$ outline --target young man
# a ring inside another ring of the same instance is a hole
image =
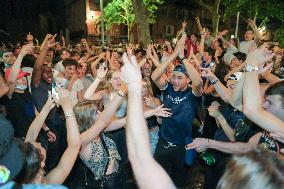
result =
[[[78,102],[83,100],[83,91],[84,87],[81,80],[79,79],[78,78],[77,70],[78,64],[79,63],[75,60],[71,58],[65,58],[62,63],[64,67],[64,73],[59,73],[57,77],[55,78],[57,85],[66,89],[71,92],[72,100],[72,105],[75,106]]]
[[[258,133],[251,137],[247,143],[236,142],[236,143],[221,142],[200,138],[195,139],[192,143],[187,146],[190,150],[194,148],[198,151],[203,151],[208,148],[216,149],[223,152],[235,154],[245,153],[254,149],[260,144],[269,150],[279,154],[281,149],[284,148],[283,138],[284,134],[284,83],[283,81],[276,83],[268,88],[265,93],[265,101],[262,105],[262,99],[260,93],[256,91],[260,91],[257,71],[262,68],[263,64],[272,58],[273,54],[264,48],[260,48],[249,54],[247,60],[246,58],[247,65],[245,69],[245,80],[243,90],[243,100],[244,98],[243,110],[246,116],[252,121],[260,127],[266,130],[266,131]]]
[[[46,102],[48,98],[49,92],[52,91],[52,79],[53,75],[52,73],[52,69],[45,60],[49,50],[55,45],[55,39],[56,35],[53,36],[47,33],[47,37],[49,40],[42,44],[42,48],[34,66],[31,86],[33,101],[38,111],[41,111]],[[51,143],[46,141],[43,145],[46,149],[47,153],[47,163],[46,170],[48,171],[53,169],[58,163],[62,154],[66,148],[66,136],[65,121],[61,118],[60,113],[58,107],[54,107],[50,112],[46,118],[45,123],[48,127],[46,128],[46,132],[51,131],[55,134],[55,140]]]
[[[63,61],[68,58],[70,58],[70,51],[67,49],[63,49],[60,54],[60,59],[62,60],[57,63],[56,64],[54,67],[54,69],[58,71],[63,73],[64,71]]]
[[[193,65],[190,64],[188,60],[184,58],[184,45],[186,36],[183,34],[174,51],[167,60],[158,67],[152,74],[152,78],[155,83],[163,92],[163,102],[166,108],[170,108],[172,115],[170,118],[163,118],[159,134],[160,137],[157,146],[155,154],[156,159],[164,168],[166,170],[177,186],[182,187],[186,185],[187,170],[184,164],[184,159],[185,151],[184,146],[186,137],[191,137],[192,127],[192,122],[195,117],[198,102],[198,98],[201,94],[202,80],[200,75]],[[179,53],[182,64],[176,66],[171,77],[170,84],[161,76],[169,64],[176,58]],[[190,78],[193,86],[189,87]]]
[[[257,44],[260,39],[260,37],[258,29],[254,21],[248,19],[247,22],[249,26],[252,29],[248,29],[245,33],[245,41],[241,42],[239,48],[240,52],[247,54],[257,46]]]

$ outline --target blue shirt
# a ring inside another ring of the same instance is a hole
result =
[[[167,141],[177,144],[184,145],[186,137],[191,137],[192,131],[192,122],[195,117],[199,98],[195,96],[192,92],[191,88],[187,88],[186,90],[182,91],[174,91],[173,85],[169,83],[167,87],[163,92],[162,98],[163,98],[164,107],[171,109],[172,116],[168,118],[163,118],[162,123],[159,134],[160,137]]]

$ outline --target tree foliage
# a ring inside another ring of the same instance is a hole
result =
[[[135,20],[135,15],[133,9],[132,0],[113,0],[107,4],[103,11],[104,11],[104,20],[108,29],[112,27],[113,24],[123,24],[127,26],[131,30],[136,21]],[[156,14],[155,14],[158,9],[158,6],[164,3],[166,1],[164,0],[143,0],[147,9],[149,12],[149,18],[148,18],[150,23],[154,23],[156,19]]]
[[[263,20],[267,18],[276,19],[282,21],[284,20],[284,10],[283,12],[284,5],[284,1],[282,0],[223,0],[222,3],[225,7],[225,12],[224,17],[225,19],[240,12],[243,18],[253,18],[256,16],[258,19]]]

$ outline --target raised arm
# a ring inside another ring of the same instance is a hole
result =
[[[40,53],[34,65],[32,77],[32,82],[35,87],[38,87],[40,83],[41,79],[42,69],[43,63],[44,65],[45,58],[50,47],[54,46],[56,44],[55,41],[56,33],[53,37],[51,34],[47,34],[46,39],[48,39],[48,41],[41,45],[42,49],[41,47]]]
[[[201,76],[207,78],[215,88],[217,92],[220,96],[225,102],[229,103],[231,98],[232,94],[219,80],[211,71],[209,68],[201,68],[202,72],[201,71]]]
[[[170,117],[171,115],[168,108],[163,108],[163,105],[161,105],[154,109],[152,109],[142,112],[144,113],[144,117],[145,119],[151,117],[151,116],[162,117]],[[125,126],[127,122],[127,117],[123,117],[125,118],[118,119],[111,122],[104,131],[112,131],[120,128],[125,127]]]
[[[223,115],[219,110],[219,108],[220,104],[217,102],[212,102],[208,109],[209,115],[215,118],[215,120],[219,123],[223,130],[226,135],[230,141],[235,141],[235,130],[231,128],[231,127],[227,122]]]
[[[73,108],[70,102],[71,98],[70,94],[67,90],[61,89],[58,88],[59,101],[58,102],[59,104],[62,108],[64,112],[66,120],[67,136],[67,141],[68,145],[67,148],[63,154],[57,166],[47,174],[44,178],[45,182],[49,184],[62,184],[65,180],[69,174],[77,158],[81,145],[79,129],[73,112]]]
[[[98,69],[96,79],[94,81],[86,91],[84,95],[84,98],[88,100],[99,100],[103,98],[102,93],[103,92],[98,91],[97,93],[96,90],[99,85],[101,81],[102,80],[103,80],[106,75],[108,71],[107,69],[104,69],[104,67],[102,67]]]
[[[262,128],[270,132],[275,133],[279,133],[284,134],[284,122],[274,115],[267,111],[263,109],[262,104],[262,99],[259,91],[260,91],[259,81],[257,69],[255,69],[250,72],[245,72],[245,79],[243,92],[244,104],[243,110],[246,116],[255,123]],[[259,67],[272,58],[274,55],[264,47],[261,47],[249,53],[247,59],[246,58],[247,65],[257,68]]]
[[[16,80],[20,70],[22,61],[24,56],[27,54],[31,53],[32,51],[33,44],[28,44],[23,46],[16,60],[11,69],[11,73],[8,79],[7,80],[8,86],[9,84],[9,89],[8,96],[11,97],[14,91],[15,87]]]
[[[25,142],[34,142],[36,141],[40,131],[42,128],[44,124],[46,118],[51,110],[55,105],[54,101],[53,101],[51,96],[50,95],[46,103],[43,107],[41,111],[36,117],[33,121],[29,128],[27,133],[26,135]]]
[[[190,62],[188,59],[184,59],[184,44],[182,44],[180,50],[179,55],[182,60],[183,58],[183,62],[182,62],[185,67],[187,72],[189,76],[192,81],[192,89],[195,95],[200,96],[202,92],[202,86],[203,82],[200,74]]]
[[[9,87],[7,83],[1,73],[0,74],[0,98],[9,92]]]
[[[145,119],[144,120],[143,112],[142,97],[141,92],[142,88],[141,83],[141,73],[134,56],[131,56],[130,61],[125,53],[123,57],[124,66],[122,68],[122,80],[128,84],[129,93],[128,94],[127,122],[126,133],[128,154],[134,173],[136,180],[138,184],[139,188],[144,189],[152,188],[159,189],[164,189],[175,188],[175,187],[169,176],[167,174],[162,168],[153,158],[151,154],[150,147],[148,132]]]
[[[127,93],[127,89],[123,84],[120,88],[120,89],[115,96],[108,105],[102,113],[100,114],[98,119],[93,126],[81,134],[82,147],[84,147],[90,143],[92,141],[109,125],[111,121],[113,116],[117,109],[120,105],[123,99],[123,98]]]
[[[186,37],[184,34],[177,44],[173,53],[161,64],[155,69],[151,76],[152,80],[154,81],[158,88],[163,89],[166,87],[167,83],[167,81],[162,77],[161,77],[163,73],[164,73],[168,66],[178,55],[179,51],[181,47],[184,43]]]

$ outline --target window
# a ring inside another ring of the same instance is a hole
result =
[[[174,34],[174,26],[168,25],[166,27],[166,36],[169,36]]]

